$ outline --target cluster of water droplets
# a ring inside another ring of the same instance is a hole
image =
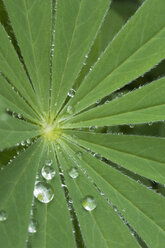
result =
[[[42,203],[48,203],[52,201],[54,197],[54,191],[52,187],[48,182],[44,181],[37,180],[39,179],[39,175],[37,175],[36,181],[33,194],[38,201]],[[41,173],[42,177],[48,181],[50,181],[54,178],[56,173],[52,165],[53,163],[53,161],[51,160],[47,160],[41,170]]]

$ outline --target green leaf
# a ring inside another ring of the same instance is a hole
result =
[[[0,173],[0,200],[0,209],[6,211],[8,217],[5,222],[0,222],[0,238],[2,247],[10,248],[15,247],[20,248],[25,247],[27,236],[27,232],[30,219],[30,213],[32,205],[33,194],[33,190],[37,169],[42,160],[44,156],[44,147],[43,142],[38,142],[34,144],[13,161],[11,165],[7,167],[2,171]]]
[[[73,143],[64,140],[65,144],[65,151],[75,160],[76,158],[76,163],[84,169],[94,182],[106,196],[110,199],[112,203],[118,210],[131,226],[140,236],[152,248],[163,248],[165,241],[165,222],[161,222],[165,217],[164,206],[165,208],[165,198],[159,195],[143,186],[106,164],[100,161],[94,157],[86,151],[78,146],[73,145]],[[77,154],[82,153],[81,159],[75,155],[75,151]],[[136,220],[138,215],[138,221]],[[127,239],[126,235],[124,239]]]
[[[29,103],[34,105],[36,108],[37,103],[36,102],[35,95],[29,80],[23,68],[23,65],[21,64],[15,51],[2,25],[0,23],[0,43],[2,44],[0,47],[0,72],[4,74],[8,79],[13,86],[22,94]]]
[[[83,235],[86,247],[90,247],[92,248],[96,247],[107,248],[112,247],[116,248],[123,247],[139,247],[138,243],[133,238],[129,230],[120,219],[120,218],[107,201],[102,197],[94,186],[79,169],[79,177],[75,180],[69,177],[68,170],[77,165],[76,164],[73,159],[68,156],[68,154],[64,153],[61,154],[57,151],[57,155],[64,174],[66,183],[71,197],[73,201],[73,205],[77,214],[77,217],[79,221],[81,230]],[[92,196],[96,201],[96,208],[92,212],[83,209],[82,200],[87,196]],[[127,239],[124,239],[126,235]]]
[[[0,134],[1,140],[0,145],[0,149],[2,149],[10,147],[16,145],[16,144],[39,135],[43,132],[42,131],[39,126],[38,128],[37,126],[27,122],[11,117],[7,114],[6,115],[5,113],[0,115]]]
[[[136,90],[130,93],[125,95],[99,107],[95,108],[91,110],[78,115],[77,116],[66,121],[66,124],[64,123],[63,127],[69,127],[73,128],[77,127],[100,126],[110,125],[110,126],[114,125],[118,125],[134,123],[141,123],[155,121],[165,120],[165,100],[164,96],[165,88],[165,78],[162,78]]]
[[[69,139],[73,140],[72,136],[76,136],[76,140],[74,137],[74,142],[80,145],[82,145],[91,149],[95,152],[100,154],[104,157],[126,168],[143,176],[164,184],[165,184],[165,160],[164,156],[165,142],[164,138],[149,137],[141,136],[124,135],[106,134],[99,134],[95,133],[93,134],[87,132],[71,131],[65,131],[65,133],[70,135]]]
[[[49,96],[50,78],[50,56],[49,52],[50,48],[51,30],[51,1],[35,0],[18,0],[12,1],[8,0],[4,0],[9,16],[11,22],[19,45],[26,65],[32,81],[33,85],[38,97],[38,100],[42,106],[42,110],[48,111]]]
[[[122,29],[109,45],[103,54],[98,60],[93,69],[85,78],[75,96],[68,104],[73,107],[73,113],[78,112],[105,96],[122,87],[146,72],[162,60],[165,56],[165,48],[164,44],[165,32],[165,20],[164,16],[165,8],[164,0],[159,0],[157,4],[155,4],[155,0],[146,0],[136,13]],[[66,111],[66,107],[62,113],[62,114]]]
[[[38,224],[37,237],[30,237],[30,243],[32,247],[39,248],[48,248],[57,247],[61,248],[66,247],[72,247],[72,248],[76,247],[74,239],[74,233],[73,235],[71,220],[69,214],[68,208],[64,194],[61,184],[61,181],[55,153],[54,149],[53,144],[47,147],[47,154],[44,158],[52,159],[53,163],[52,165],[56,172],[55,179],[52,180],[51,185],[55,191],[55,195],[53,201],[49,204],[44,204],[37,202],[35,203],[36,209],[36,214],[34,214],[36,220],[40,221]],[[39,173],[43,165],[42,163],[39,167]]]
[[[82,1],[78,0],[61,0],[56,2],[56,22],[55,31],[56,29],[55,38],[55,51],[53,63],[53,77],[52,94],[51,111],[57,113],[60,108],[64,102],[69,90],[70,90],[82,67],[88,53],[93,42],[106,11],[108,8],[110,1],[108,0],[89,0],[91,1],[85,0]]]
[[[7,81],[0,75],[0,102],[4,109],[8,108],[11,111],[15,112],[22,115],[26,118],[31,120],[32,121],[37,122],[39,117],[29,105],[25,101],[22,97],[17,94],[17,90],[16,92]]]

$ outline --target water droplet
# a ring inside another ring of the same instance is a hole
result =
[[[134,128],[134,125],[132,124],[131,123],[129,127],[131,128]]]
[[[90,126],[89,129],[90,132],[94,132],[96,128],[95,126]]]
[[[0,222],[2,222],[6,221],[8,216],[7,215],[6,211],[2,210],[0,212]]]
[[[90,196],[86,196],[82,201],[82,206],[83,206],[85,210],[90,211],[94,210],[96,207],[96,203],[94,198]]]
[[[52,187],[48,183],[42,182],[38,182],[35,186],[34,191],[34,195],[40,202],[44,203],[48,203],[53,200],[54,196],[54,192]]]
[[[31,233],[36,233],[37,231],[37,222],[33,219],[31,219],[30,222],[28,229],[28,232]]]
[[[23,140],[21,143],[21,146],[25,146],[25,142]]]
[[[56,173],[53,167],[49,165],[45,165],[45,167],[44,165],[41,171],[42,176],[47,180],[52,180],[54,177]]]
[[[26,142],[28,145],[31,144],[31,140],[29,139],[27,139]]]
[[[101,159],[102,158],[100,154],[96,153],[94,153],[93,156],[99,159]]]
[[[69,114],[73,114],[73,110],[72,106],[68,106],[67,109],[67,113]]]
[[[70,169],[68,173],[70,177],[75,179],[76,178],[79,176],[79,173],[77,168],[74,167]]]
[[[22,115],[20,114],[18,114],[18,118],[21,119],[22,117]]]
[[[76,92],[72,87],[68,93],[68,95],[72,98],[73,98]]]
[[[51,160],[46,160],[45,163],[47,166],[51,166],[53,163],[53,161]]]

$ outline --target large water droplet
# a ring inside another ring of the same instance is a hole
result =
[[[28,232],[31,233],[36,233],[37,231],[37,222],[33,219],[31,219],[30,222],[28,229]]]
[[[73,110],[72,106],[68,106],[67,109],[67,113],[69,114],[73,114]]]
[[[77,168],[74,167],[70,169],[68,173],[70,177],[75,179],[76,178],[79,176],[79,173]]]
[[[71,88],[69,92],[68,91],[68,95],[72,98],[73,98],[76,92],[75,90]]]
[[[6,221],[8,217],[6,211],[2,210],[0,212],[0,222]]]
[[[83,206],[85,210],[90,211],[94,210],[96,208],[96,204],[95,199],[91,196],[86,196],[82,201],[82,206]]]
[[[38,182],[35,186],[34,191],[34,195],[38,200],[39,201],[43,203],[48,203],[53,200],[54,196],[54,192],[52,187],[48,183],[42,182]]]
[[[45,167],[44,165],[41,171],[42,176],[47,180],[52,180],[54,177],[56,173],[53,167],[49,165],[45,165]]]

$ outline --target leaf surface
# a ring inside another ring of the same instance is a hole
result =
[[[52,143],[52,145],[47,145],[47,153],[44,159],[52,160],[53,164],[52,165],[56,172],[55,178],[48,182],[53,187],[54,191],[54,199],[48,204],[44,204],[37,201],[35,204],[36,208],[34,215],[35,219],[38,220],[38,229],[36,234],[34,237],[30,237],[30,243],[32,247],[39,248],[48,248],[57,247],[61,248],[66,247],[72,247],[72,248],[76,247],[74,238],[74,234],[73,234],[71,221],[68,208],[64,194],[64,192],[61,185],[61,181],[58,167],[54,148]],[[44,163],[39,165],[39,174],[44,164]]]
[[[17,93],[5,79],[0,75],[0,102],[4,109],[8,108],[9,110],[17,113],[22,115],[26,118],[31,120],[32,121],[37,122],[39,118],[39,117],[31,107],[25,101],[22,97],[17,94]]]
[[[66,131],[67,134],[70,134],[70,139],[73,135],[77,137],[74,141],[79,144],[88,148],[89,148],[95,152],[100,154],[104,157],[124,167],[143,176],[164,184],[165,182],[165,158],[164,160],[165,138],[148,137],[142,136],[125,135],[105,134],[98,134],[96,133],[92,134],[87,132],[71,131]]]
[[[95,126],[118,125],[140,123],[155,121],[165,120],[165,100],[164,96],[165,88],[165,78],[162,78],[147,85],[141,88],[114,100],[108,103],[98,107],[94,108],[91,110],[78,115],[68,120],[64,127],[73,127],[71,128],[80,127]]]
[[[152,248],[163,248],[165,241],[165,222],[161,220],[165,218],[164,208],[165,206],[165,198],[161,196],[141,185],[125,175],[99,160],[80,147],[73,144],[64,140],[65,144],[65,151],[71,154],[72,157],[80,167],[84,169],[94,182],[107,197],[118,210],[131,226],[146,243]],[[81,152],[82,154],[81,159],[75,154],[79,154]],[[126,240],[128,238],[125,236]]]
[[[79,221],[81,230],[83,235],[86,247],[92,247],[90,248],[98,247],[107,248],[111,247],[116,248],[123,247],[139,247],[137,243],[133,238],[129,230],[120,219],[116,213],[108,203],[99,193],[96,189],[83,173],[79,169],[79,177],[75,179],[69,178],[67,171],[76,165],[73,159],[65,153],[60,154],[59,152],[57,153],[60,164],[64,171],[65,180],[69,190],[70,195],[73,201],[73,205],[77,214],[77,217]],[[96,209],[90,212],[83,209],[81,202],[87,195],[94,197],[96,201]],[[127,239],[124,237],[127,236]]]
[[[106,11],[108,8],[110,0],[89,0],[91,1],[86,0],[82,1],[78,0],[61,0],[56,2],[56,22],[55,31],[56,29],[55,38],[55,51],[53,63],[53,75],[52,96],[52,100],[51,107],[52,111],[57,113],[61,107],[69,91],[73,85],[82,67],[88,53],[101,23]]]
[[[8,37],[2,25],[0,23],[0,45],[1,43],[0,50],[0,72],[4,74],[15,88],[28,100],[30,104],[34,104],[34,106],[36,106],[36,102],[35,95],[29,80],[24,70],[22,65],[19,60],[15,50]]]
[[[4,113],[0,115],[0,134],[1,140],[0,145],[0,149],[2,149],[16,145],[16,144],[39,135],[40,135],[42,131],[41,131],[40,127],[37,126],[16,118],[11,117],[7,114]]]
[[[122,29],[109,45],[98,61],[82,83],[74,98],[69,102],[69,106],[72,106],[74,113],[78,112],[105,96],[122,87],[146,72],[162,60],[165,56],[164,42],[165,34],[165,20],[164,16],[165,8],[164,0],[159,0],[155,6],[155,0],[146,0],[136,13]],[[66,111],[66,107],[62,114]]]
[[[0,205],[0,209],[6,211],[8,217],[5,222],[0,222],[0,234],[1,246],[6,248],[10,248],[15,247],[20,248],[25,247],[27,237],[28,227],[30,220],[30,213],[32,205],[33,191],[37,169],[44,156],[44,146],[42,142],[38,142],[34,144],[13,161],[11,165],[7,167],[2,171],[0,171],[0,199],[1,197]]]
[[[32,81],[33,85],[38,97],[38,99],[41,104],[42,110],[48,111],[49,96],[50,78],[50,56],[49,52],[50,48],[51,30],[51,1],[33,0],[18,0],[12,1],[8,0],[4,0],[9,16],[11,22],[19,45],[26,65]]]

